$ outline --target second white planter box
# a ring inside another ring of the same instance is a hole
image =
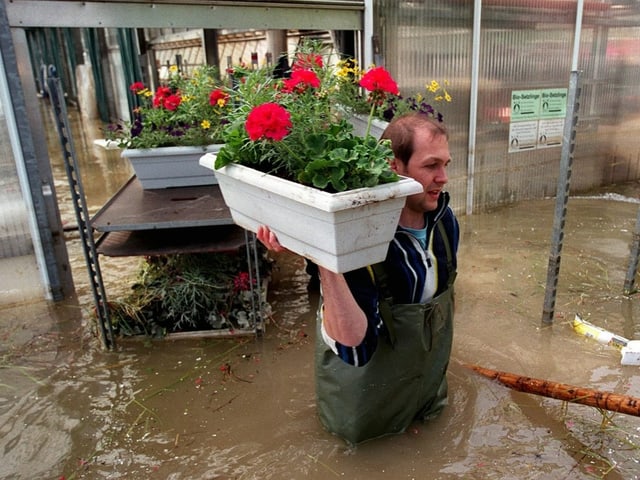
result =
[[[221,144],[200,147],[186,146],[153,148],[149,149],[127,149],[122,151],[121,155],[129,160],[143,189],[153,189],[209,185],[217,183],[216,177],[198,163],[200,158],[204,153],[220,151]]]
[[[354,134],[360,136],[364,136],[366,132],[368,123],[368,116],[360,114],[349,114],[348,119],[354,128]],[[379,139],[386,128],[390,124],[387,122],[377,118],[373,118],[371,123],[370,134],[376,138]]]
[[[423,191],[422,186],[412,179],[404,178],[397,182],[366,188],[332,194],[292,182],[236,164],[231,164],[215,171],[221,191],[235,223],[248,230],[255,232],[260,225],[268,225],[276,234],[281,244],[288,249],[339,274],[384,260],[407,196]],[[215,154],[206,154],[200,160],[200,165],[214,170]]]

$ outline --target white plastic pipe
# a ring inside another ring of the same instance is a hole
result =
[[[373,0],[365,0],[364,4],[363,23],[363,61],[362,65],[367,67],[373,64]]]
[[[467,187],[466,214],[471,216],[473,209],[475,162],[477,123],[478,93],[479,77],[480,53],[481,18],[482,4],[482,0],[474,0],[474,14],[472,38],[472,67],[471,76],[469,130],[467,169]]]
[[[584,0],[578,0],[577,6],[576,21],[574,36],[574,42],[571,71],[577,71],[578,67],[581,34],[583,13],[584,5]]]

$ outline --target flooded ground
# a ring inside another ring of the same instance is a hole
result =
[[[631,184],[570,199],[553,326],[543,327],[541,321],[555,200],[532,201],[461,219],[462,235],[457,286],[456,327],[450,372],[450,406],[432,423],[413,425],[406,433],[351,447],[323,430],[315,414],[313,352],[316,293],[308,291],[303,261],[291,255],[278,255],[269,297],[273,312],[263,338],[120,341],[115,352],[104,351],[89,322],[92,304],[78,241],[71,235],[69,243],[79,298],[55,305],[40,301],[1,308],[3,326],[0,371],[0,478],[5,479],[319,479],[640,479],[640,418],[512,391],[471,371],[466,365],[471,364],[532,377],[640,397],[640,366],[621,366],[619,353],[576,334],[569,325],[575,314],[623,336],[640,339],[639,297],[622,295],[638,208],[639,184]],[[85,189],[90,192],[90,208],[97,209],[130,175],[115,152],[98,151],[86,140],[79,149],[88,159]],[[126,278],[135,273],[138,259],[101,259],[108,295],[117,295],[128,287]]]

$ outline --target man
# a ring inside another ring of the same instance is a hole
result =
[[[425,191],[408,197],[400,216],[399,225],[384,262],[342,274],[319,267],[321,288],[316,355],[316,387],[319,417],[326,428],[354,445],[384,435],[403,432],[414,419],[426,420],[438,414],[447,402],[446,372],[450,355],[453,333],[453,283],[456,272],[456,257],[459,235],[457,220],[449,206],[449,196],[443,189],[448,180],[446,169],[450,162],[447,130],[442,124],[422,114],[410,114],[393,120],[381,137],[390,140],[394,155],[391,166],[399,175],[411,177],[423,185]],[[257,231],[258,239],[271,250],[283,251],[274,233],[264,226]]]

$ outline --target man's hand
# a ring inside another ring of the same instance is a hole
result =
[[[275,233],[270,230],[269,227],[263,225],[258,227],[256,234],[258,239],[268,250],[276,252],[283,252],[287,250],[279,242]]]

